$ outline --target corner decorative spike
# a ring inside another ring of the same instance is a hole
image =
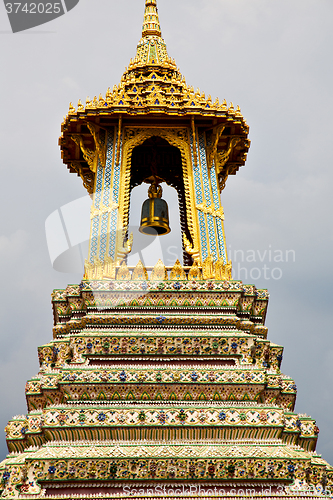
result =
[[[142,31],[142,37],[152,36],[156,36],[161,37],[161,30],[159,20],[157,5],[156,0],[146,0],[143,28]]]

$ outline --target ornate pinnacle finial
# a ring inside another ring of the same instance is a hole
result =
[[[145,9],[144,20],[142,32],[142,37],[153,36],[157,36],[161,37],[161,30],[159,20],[157,5],[156,0],[146,0]]]

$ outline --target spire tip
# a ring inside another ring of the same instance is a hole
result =
[[[156,0],[145,0],[145,8],[144,21],[142,31],[142,37],[152,36],[156,36],[161,37],[161,30],[158,13],[157,4]]]

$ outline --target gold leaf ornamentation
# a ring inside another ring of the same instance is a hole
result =
[[[200,254],[200,252],[198,248],[191,244],[191,243],[184,233],[183,234],[183,242],[185,251],[191,256],[192,256],[194,260],[197,260],[199,258]]]
[[[203,263],[202,269],[203,275],[203,277],[205,280],[210,279],[215,279],[215,266],[213,258],[210,254]]]
[[[125,262],[124,261],[118,270],[117,275],[117,280],[124,281],[131,280],[131,275],[129,270]]]
[[[85,109],[80,99],[79,98],[77,111],[80,112],[84,112]]]
[[[132,280],[148,281],[148,274],[146,269],[140,259],[134,270],[132,274]]]
[[[225,187],[227,179],[229,175],[229,169],[224,169],[228,161],[235,146],[240,142],[241,138],[233,138],[230,140],[229,147],[225,151],[217,152],[217,157],[216,170],[219,177],[219,184],[220,190],[223,190]]]
[[[103,263],[97,258],[99,257],[95,257],[93,263],[88,262],[90,261],[85,260],[85,270],[84,279],[91,280],[102,280],[103,278]]]
[[[84,277],[82,277],[86,280],[90,280],[89,281],[93,279],[93,275],[94,265],[87,260],[85,260],[84,271]]]
[[[211,143],[207,148],[207,163],[208,169],[211,169],[213,165],[217,151],[218,143],[221,136],[226,127],[225,125],[219,125],[213,129],[213,135]]]
[[[101,138],[100,127],[96,125],[91,122],[87,122],[87,126],[89,130],[93,136],[97,153],[101,163],[102,167],[105,168],[106,160],[106,144],[104,139],[104,142]],[[102,132],[104,133],[104,129]]]
[[[159,92],[153,91],[147,98],[147,105],[152,106],[159,106],[164,105],[166,104],[165,97],[161,92]]]
[[[208,206],[204,203],[203,203],[196,206],[197,209],[207,214],[209,214],[215,217],[217,217],[223,220],[224,220],[224,212],[223,207],[218,208],[216,211],[214,203],[212,205]]]
[[[128,239],[124,241],[126,234],[126,228],[122,230],[122,236],[119,243],[119,246],[117,246],[116,254],[118,263],[122,261],[125,257],[125,256],[131,252],[133,243],[133,233],[131,233],[129,238]]]
[[[112,257],[106,257],[104,261],[103,277],[109,279],[115,279],[116,269],[116,267]]]
[[[95,257],[94,260],[94,278],[92,279],[98,280],[102,280],[103,276],[103,263],[97,258],[99,257]]]
[[[97,152],[92,150],[88,148],[84,145],[83,137],[78,134],[75,134],[71,136],[72,140],[79,146],[83,154],[83,156],[85,160],[88,164],[90,169],[93,173],[97,173],[98,157]]]
[[[93,173],[89,170],[90,171],[84,171],[82,167],[80,162],[73,162],[72,161],[71,166],[78,174],[81,178],[84,186],[87,190],[91,198],[94,190],[94,177]]]
[[[187,278],[186,274],[181,264],[178,259],[177,259],[170,273],[170,280],[186,280]]]
[[[197,261],[194,261],[194,262],[189,272],[188,279],[189,280],[201,280],[202,278],[202,273]]]
[[[106,206],[101,203],[99,209],[92,205],[90,212],[90,218],[92,219],[97,216],[101,216],[105,214],[106,213],[110,213],[114,210],[118,208],[118,204],[117,204],[112,201],[113,202],[110,202],[108,206]]]
[[[96,206],[92,205],[90,211],[90,218],[91,220],[95,218],[97,215],[97,218],[101,214],[99,209],[98,209],[94,207]]]
[[[69,112],[68,114],[70,115],[75,114],[76,111],[74,106],[73,105],[71,101],[69,107]]]
[[[163,281],[168,279],[168,276],[167,271],[162,261],[160,260],[158,260],[151,273],[150,280],[153,281]]]
[[[223,264],[225,263],[221,257],[215,264],[215,279],[223,281],[232,279],[232,262],[230,261],[229,260],[227,264]]]

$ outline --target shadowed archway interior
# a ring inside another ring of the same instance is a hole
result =
[[[141,145],[134,148],[131,161],[131,179],[130,190],[144,182],[151,183],[148,179],[154,176],[177,190],[179,205],[181,233],[184,233],[190,242],[192,239],[187,224],[185,194],[182,167],[182,161],[181,154],[178,148],[169,144],[166,140],[156,136],[152,136]],[[192,257],[188,255],[183,246],[183,261],[185,266],[192,264]]]

